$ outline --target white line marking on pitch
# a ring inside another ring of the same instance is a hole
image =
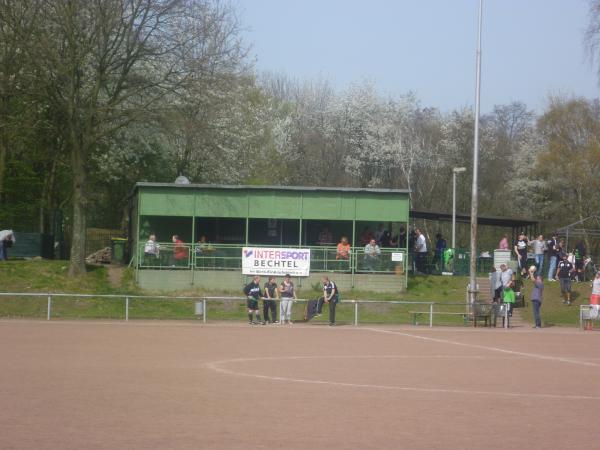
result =
[[[414,356],[354,356],[301,356],[279,357],[245,358],[241,358],[217,361],[206,363],[205,366],[210,369],[222,374],[275,381],[292,382],[308,384],[323,385],[357,388],[364,388],[410,392],[415,392],[449,394],[457,394],[462,395],[469,394],[518,398],[535,398],[581,400],[600,400],[600,396],[571,395],[524,393],[489,391],[468,390],[458,389],[426,388],[357,383],[340,382],[321,380],[315,380],[256,374],[231,370],[221,367],[225,364],[274,360],[331,359],[364,359],[368,358],[372,359],[379,358],[389,359],[394,358],[414,358]],[[460,358],[485,359],[497,359],[483,356],[477,356],[471,357],[464,356]],[[436,355],[432,358],[453,358],[446,355]]]
[[[459,342],[445,339],[422,336],[412,334],[398,331],[387,330],[371,328],[362,328],[360,329],[374,332],[398,335],[438,343],[447,344],[483,350],[499,352],[524,357],[552,361],[562,362],[566,363],[594,367],[600,367],[600,364],[591,362],[561,357],[544,355],[533,353],[523,352],[488,346],[477,344],[472,344]]]

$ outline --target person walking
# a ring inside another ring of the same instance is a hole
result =
[[[297,298],[296,295],[293,282],[292,283],[290,274],[286,274],[282,283],[280,287],[281,298],[280,307],[280,323],[294,324],[291,319],[292,307],[293,301]]]
[[[339,292],[337,286],[334,282],[330,280],[328,276],[322,276],[323,290],[323,302],[328,303],[329,307],[329,326],[335,326],[336,321],[335,320],[336,306],[339,300]],[[322,302],[319,302],[321,305],[322,307]]]
[[[270,323],[274,324],[278,324],[276,311],[277,307],[276,299],[279,299],[278,288],[277,283],[274,276],[269,276],[267,283],[265,283],[264,287],[263,310],[263,324]]]
[[[247,306],[248,312],[249,324],[256,325],[262,323],[260,314],[259,305],[259,300],[261,295],[260,280],[260,276],[256,275],[251,282],[246,285],[243,290],[247,298]],[[253,320],[253,316],[255,316],[255,320]]]
[[[534,285],[531,296],[531,300],[533,311],[534,321],[535,323],[534,328],[542,328],[540,311],[543,298],[543,291],[544,287],[543,282],[543,278],[540,271],[535,277],[534,281]]]

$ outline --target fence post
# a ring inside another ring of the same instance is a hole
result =
[[[206,298],[203,298],[203,323],[206,323],[206,317],[207,319],[206,310]]]
[[[125,320],[128,321],[129,317],[129,298],[127,295],[125,298]]]
[[[50,295],[48,295],[47,304],[47,320],[49,321],[51,318],[51,308],[52,296]]]
[[[433,326],[433,303],[430,303],[429,308],[429,327],[432,328]]]
[[[354,302],[355,309],[354,307],[354,326],[357,326],[358,324],[358,302],[356,299]]]

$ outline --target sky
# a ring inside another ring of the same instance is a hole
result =
[[[256,70],[280,73],[296,79],[328,80],[338,91],[344,91],[352,82],[373,81],[382,96],[397,96],[413,91],[424,107],[436,107],[445,112],[475,105],[475,91],[478,0],[236,0],[238,11],[244,29],[243,36],[250,47]],[[494,106],[520,101],[540,114],[547,107],[549,95],[581,96],[596,99],[600,93],[595,69],[587,58],[582,38],[588,21],[588,4],[586,0],[484,0],[483,13],[481,93],[481,113],[490,112]]]

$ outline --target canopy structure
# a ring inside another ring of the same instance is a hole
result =
[[[558,237],[564,238],[567,249],[569,249],[573,246],[569,244],[576,240],[586,240],[586,246],[592,253],[600,240],[600,216],[596,215],[593,215],[586,218],[557,229],[556,233]]]

